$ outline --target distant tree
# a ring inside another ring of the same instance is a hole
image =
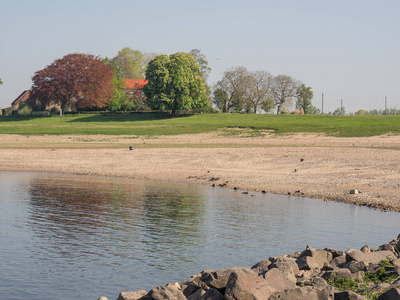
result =
[[[112,84],[113,72],[111,67],[106,65],[100,57],[95,56],[88,54],[73,53],[56,60],[53,63],[42,70],[37,71],[33,77],[32,94],[39,99],[41,103],[47,105],[54,104],[58,104],[62,109],[66,106],[75,104],[77,108],[84,108],[103,107],[109,102],[113,95],[113,88]]]
[[[322,111],[315,106],[311,105],[311,107],[309,109],[309,114],[313,114],[317,115],[315,114],[320,114],[321,112]]]
[[[210,105],[211,103],[211,89],[207,82],[211,69],[208,65],[208,62],[205,55],[201,53],[202,52],[198,49],[193,49],[188,52],[190,53],[195,59],[198,66],[200,67],[201,75],[204,78],[206,87],[206,93],[209,99]]]
[[[345,115],[345,107],[340,107],[336,109],[332,114],[335,115]]]
[[[246,81],[247,86],[245,88],[244,96],[247,103],[248,109],[249,111],[251,107],[253,113],[257,113],[258,107],[264,107],[268,110],[270,110],[270,106],[274,104],[271,103],[271,97],[269,93],[269,89],[271,76],[268,72],[264,71],[257,71],[248,73],[248,78]]]
[[[189,51],[189,55],[190,54],[194,57],[197,64],[200,68],[201,74],[203,78],[207,81],[210,73],[211,72],[211,68],[208,65],[208,60],[207,62],[206,57],[204,54],[203,55],[199,49],[193,49]]]
[[[368,115],[369,114],[368,111],[361,109],[357,111],[354,113],[357,115]]]
[[[277,107],[277,114],[281,113],[282,106],[286,103],[287,105],[289,100],[290,102],[296,94],[298,88],[300,84],[300,82],[287,75],[279,75],[272,78],[270,87],[270,91],[273,99]]]
[[[296,108],[298,109],[302,109],[304,112],[304,114],[310,114],[311,112],[312,103],[311,101],[313,97],[313,93],[311,89],[311,87],[306,87],[305,84],[301,84],[297,89],[296,94],[297,101],[296,102]]]
[[[171,110],[173,115],[179,110],[187,110],[205,107],[209,106],[206,93],[205,81],[201,74],[200,69],[192,55],[187,53],[178,52],[169,56],[165,55],[159,55],[149,63],[146,73],[146,78],[148,81],[143,90],[147,98],[147,103],[150,108],[158,110]]]
[[[220,88],[216,88],[213,93],[214,96],[213,99],[215,106],[221,111],[225,113],[226,112],[228,96],[228,93],[224,90]]]
[[[0,85],[4,83],[2,81],[0,77]]]
[[[232,109],[241,110],[242,107],[245,100],[245,92],[247,88],[249,80],[248,71],[245,67],[238,67],[232,68],[224,72],[223,78],[217,82],[215,89],[221,89],[227,92],[226,111],[228,113],[230,113]]]
[[[128,47],[121,49],[115,57],[110,60],[121,74],[123,78],[128,79],[142,79],[144,78],[147,65],[148,61],[147,57],[139,50],[134,50]]]

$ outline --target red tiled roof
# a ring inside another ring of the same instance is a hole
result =
[[[132,89],[143,89],[143,88],[148,82],[148,80],[142,79],[124,79],[124,82],[127,87],[127,88]]]

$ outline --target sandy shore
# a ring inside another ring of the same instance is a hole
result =
[[[364,138],[339,138],[311,135],[297,135],[277,136],[266,132],[263,136],[253,137],[242,136],[235,130],[234,135],[206,134],[158,137],[150,139],[132,136],[36,136],[0,135],[0,171],[32,171],[113,176],[120,177],[162,180],[221,186],[251,191],[265,191],[271,193],[296,195],[370,206],[383,209],[400,211],[400,136],[383,136]],[[348,192],[355,188],[361,193],[353,195]],[[133,146],[135,150],[129,151],[128,146]]]

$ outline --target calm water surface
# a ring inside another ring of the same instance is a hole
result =
[[[342,250],[361,247],[366,244],[376,248],[396,237],[400,232],[400,214],[343,204],[313,199],[255,193],[243,194],[241,192],[194,185],[108,178],[30,173],[0,173],[0,299],[96,299],[103,294],[111,300],[117,298],[120,291],[125,290],[149,289],[170,282],[183,280],[205,269],[216,269],[233,266],[249,267],[263,259],[302,250],[309,244],[315,248],[331,247]]]

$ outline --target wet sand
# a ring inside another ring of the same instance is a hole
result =
[[[381,209],[400,211],[400,136],[382,136],[363,138],[339,138],[320,135],[276,135],[266,132],[262,136],[250,137],[241,134],[240,130],[232,130],[231,134],[222,133],[163,136],[149,138],[132,136],[38,136],[0,135],[0,171],[22,171],[51,172],[71,174],[84,174],[194,183],[226,188],[236,188],[248,191],[295,195],[369,206]],[[359,194],[350,194],[350,190],[358,189]],[[129,146],[133,146],[135,150],[129,150]]]

